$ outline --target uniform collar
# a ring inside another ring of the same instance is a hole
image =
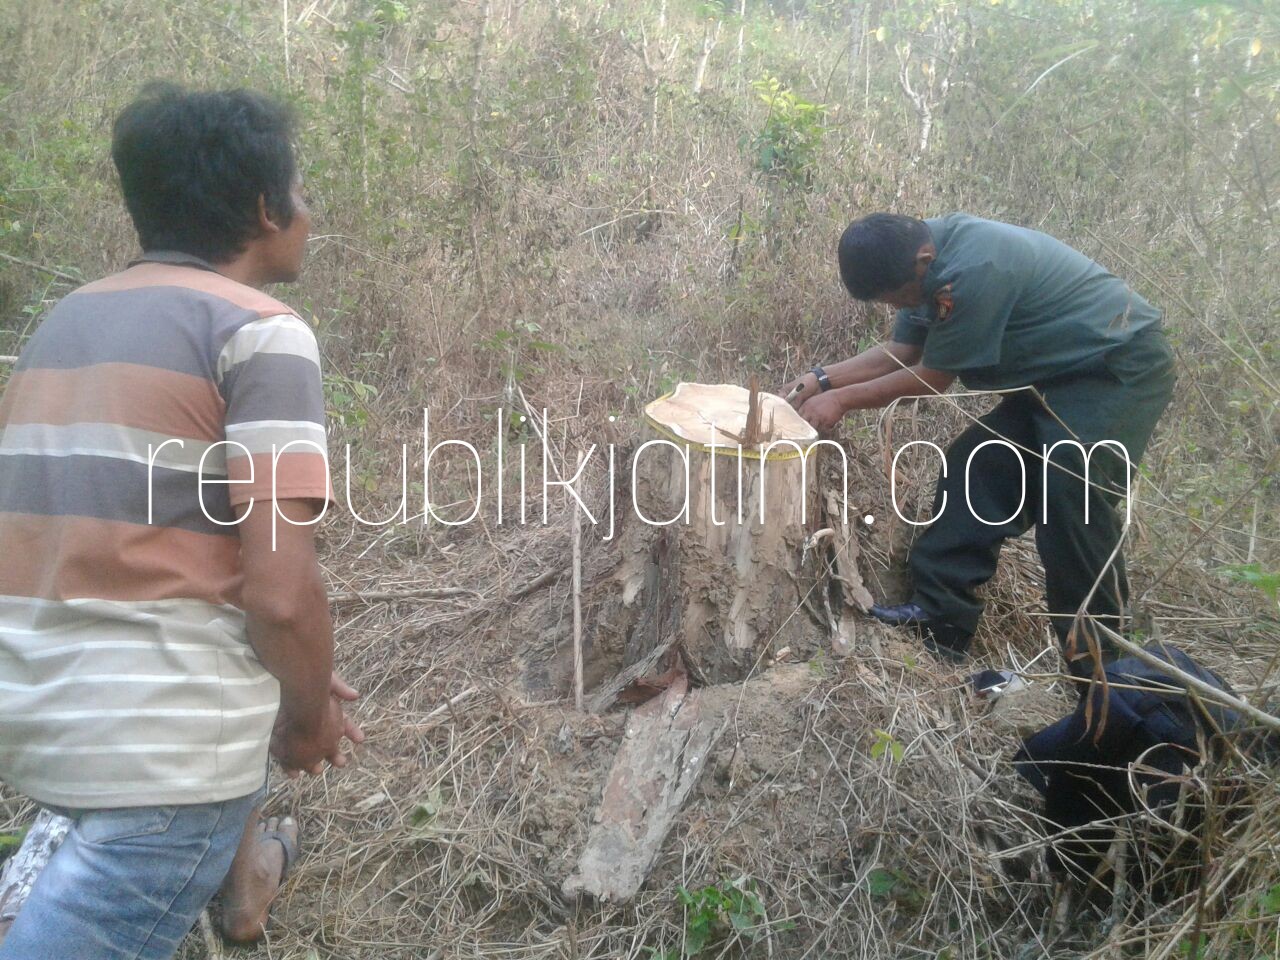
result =
[[[151,262],[193,267],[212,272],[218,272],[215,266],[209,262],[195,255],[179,251],[157,250],[144,251],[142,255],[127,265],[131,267],[144,263]]]
[[[935,256],[926,271],[923,281],[924,292],[930,298],[941,284],[940,275],[947,265],[943,255],[944,247],[950,232],[948,228],[947,217],[925,219],[925,224],[930,233],[935,250]]]

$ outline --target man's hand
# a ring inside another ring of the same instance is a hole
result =
[[[340,702],[331,698],[321,716],[303,722],[295,718],[282,706],[273,731],[270,751],[290,778],[295,779],[302,773],[317,775],[323,772],[326,762],[335,767],[344,767],[348,760],[340,748],[346,721]]]
[[[810,396],[799,409],[800,415],[811,425],[820,432],[829,430],[839,423],[847,411],[843,402],[835,390]]]
[[[271,751],[291,779],[304,772],[314,776],[322,773],[326,762],[336,768],[345,767],[349,757],[342,751],[341,742],[344,737],[357,745],[364,741],[364,734],[360,727],[345,714],[342,703],[355,701],[360,695],[335,672],[331,674],[330,689],[331,696],[326,713],[317,723],[306,724],[298,723],[282,708],[273,733]]]
[[[820,392],[817,378],[813,373],[809,372],[782,387],[779,392],[781,396],[787,399],[794,409],[799,410],[806,400]]]
[[[353,702],[359,698],[359,693],[348,685],[335,671],[331,676],[330,690],[332,697],[339,701],[346,702]],[[343,736],[355,744],[361,744],[365,738],[362,730],[354,721],[347,717],[344,710],[343,723]]]

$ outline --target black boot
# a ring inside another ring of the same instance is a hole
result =
[[[891,606],[873,605],[870,610],[871,615],[881,622],[894,627],[908,627],[918,629],[927,650],[941,659],[956,663],[965,661],[972,634],[931,615],[917,604],[909,602]]]
[[[931,619],[930,614],[917,604],[909,602],[891,606],[887,605],[873,604],[870,609],[870,614],[879,621],[888,625],[898,627],[917,626]]]

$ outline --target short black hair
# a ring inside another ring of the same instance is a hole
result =
[[[120,178],[124,199],[144,250],[170,250],[190,254],[217,264],[234,258],[258,232],[258,196],[263,196],[268,211],[287,227],[294,214],[291,192],[297,172],[294,148],[295,117],[292,110],[279,100],[250,90],[190,91],[169,83],[152,82],[115,118],[111,153]]]
[[[920,248],[931,240],[929,228],[921,219],[895,214],[875,213],[853,222],[845,230],[838,244],[838,261],[842,282],[854,298],[865,301],[875,299],[878,295],[898,288],[915,278],[915,258]]]

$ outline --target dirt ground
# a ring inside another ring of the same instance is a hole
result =
[[[701,696],[728,724],[702,777],[667,836],[649,879],[631,904],[566,903],[559,891],[581,852],[625,725],[628,706],[597,715],[576,712],[570,699],[571,617],[565,524],[532,530],[326,535],[326,571],[347,598],[336,604],[339,669],[363,694],[356,712],[369,737],[350,767],[310,781],[274,781],[269,809],[300,819],[304,850],[273,913],[267,940],[258,948],[233,950],[192,932],[182,957],[340,958],[657,957],[1055,958],[1088,955],[1114,923],[1100,907],[1082,908],[1064,923],[1052,920],[1059,888],[1042,863],[1049,834],[1038,799],[1009,762],[1020,738],[1071,709],[1054,650],[1025,601],[1041,577],[1029,542],[1013,542],[989,591],[990,612],[968,668],[939,664],[908,638],[857,617],[849,657],[834,657],[820,626],[812,624],[814,656],[805,661],[763,662],[744,682],[703,688]],[[1226,613],[1223,626],[1197,627],[1198,652],[1244,680],[1274,653],[1266,641],[1233,634]],[[866,581],[878,596],[890,596],[900,580],[901,532],[885,524],[862,531]],[[1025,667],[1031,688],[992,709],[973,695],[969,675],[982,666]],[[470,592],[443,598],[360,601],[358,593],[457,585]],[[703,910],[688,902],[709,889],[747,903],[749,916]],[[587,590],[607,576],[610,552],[597,544],[585,551]],[[613,669],[615,651],[588,658],[588,690]],[[699,918],[710,925],[710,939],[693,951]],[[30,815],[27,806],[10,800],[11,823]]]
[[[1054,717],[1070,703],[1062,684],[1047,676],[1024,697],[1020,720],[990,716],[970,693],[969,672],[937,664],[913,644],[867,619],[858,620],[853,657],[839,660],[822,648],[811,660],[764,665],[745,682],[704,688],[705,708],[726,717],[727,727],[707,770],[667,838],[655,868],[634,904],[565,904],[558,893],[582,849],[624,726],[626,706],[599,716],[576,713],[567,697],[570,665],[567,576],[511,603],[459,605],[405,603],[343,608],[339,639],[343,667],[365,694],[360,713],[370,737],[352,768],[307,784],[277,783],[272,801],[304,822],[306,852],[278,905],[263,956],[313,957],[679,956],[689,923],[678,892],[709,887],[749,889],[764,914],[748,932],[725,931],[706,955],[885,956],[954,949],[954,956],[980,955],[975,945],[997,935],[1011,950],[1034,937],[1052,889],[1031,852],[1000,853],[1035,841],[1034,799],[1008,763],[1020,729]],[[495,566],[518,556],[523,583],[564,557],[558,546],[532,540],[491,556]],[[446,581],[412,563],[382,583]],[[518,591],[514,577],[497,573],[490,582]],[[588,580],[609,566],[592,555]],[[208,951],[193,939],[188,957]],[[827,646],[814,624],[815,648]]]

